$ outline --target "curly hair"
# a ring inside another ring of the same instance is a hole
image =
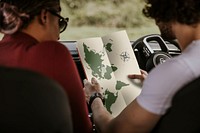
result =
[[[143,14],[147,17],[149,17],[159,21],[165,22],[169,22],[176,21],[180,23],[190,25],[198,23],[200,20],[200,0],[145,0],[146,4],[144,8],[143,9]]]
[[[12,34],[22,29],[27,27],[31,22],[34,18],[34,17],[40,13],[42,9],[49,8],[54,8],[57,6],[59,6],[59,0],[18,0],[1,0],[0,3],[0,32],[4,34]]]

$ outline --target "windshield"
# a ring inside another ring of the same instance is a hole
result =
[[[142,9],[144,5],[143,0],[87,0],[61,0],[61,4],[62,10],[61,14],[65,17],[70,17],[69,25],[65,32],[61,33],[61,40],[76,40],[84,38],[100,36],[103,36],[109,33],[116,31],[122,30],[126,30],[130,39],[131,40],[135,40],[142,36],[155,33],[160,33],[154,21],[145,17],[142,13]]]
[[[60,34],[60,40],[69,40],[69,41],[82,39],[83,38],[102,36],[112,32],[122,30],[126,30],[130,39],[131,40],[135,40],[142,36],[150,34],[154,34],[159,33],[159,31],[153,20],[146,18],[142,13],[142,9],[144,5],[143,0],[80,0],[61,0],[61,6],[62,10],[61,15],[64,17],[69,17],[69,24],[67,28],[64,32]],[[0,34],[0,38],[3,36]]]

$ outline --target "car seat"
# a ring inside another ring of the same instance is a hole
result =
[[[173,98],[172,103],[172,105],[167,112],[160,120],[156,126],[153,130],[152,133],[199,133],[200,131],[200,78],[198,78],[187,85],[177,92]]]
[[[15,68],[0,67],[0,132],[3,133],[72,133],[72,126],[71,113],[67,95],[64,91],[61,86],[54,81],[34,72],[28,70],[24,70]]]

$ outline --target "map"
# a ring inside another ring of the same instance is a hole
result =
[[[135,56],[129,39],[126,30],[119,31],[100,37],[96,37],[84,38],[76,41],[76,46],[79,56],[81,62],[87,79],[90,80],[95,77],[102,87],[102,91],[105,98],[105,103],[104,105],[109,112],[110,112],[113,117],[115,117],[121,113],[127,105],[131,103],[141,92],[141,85],[139,81],[130,79],[127,75],[132,74],[141,74],[140,69]]]
[[[104,57],[106,53],[104,52],[112,52],[112,43],[108,43],[105,45],[104,46],[104,50],[103,48],[102,52],[97,52],[93,49],[89,49],[91,48],[86,45],[88,44],[83,43],[83,47],[85,55],[84,59],[87,64],[90,67],[87,69],[91,69],[92,75],[98,79],[99,80],[105,79],[108,80],[112,78],[111,73],[112,73],[118,70],[118,69],[114,64],[108,65],[104,65],[103,60],[104,62]],[[116,92],[112,92],[108,90],[110,89],[106,89],[104,93],[105,97],[105,106],[110,113],[112,114],[112,106],[116,101],[118,97],[118,91],[122,89],[124,86],[128,86],[130,84],[127,84],[121,81],[116,81],[116,85],[115,86]]]

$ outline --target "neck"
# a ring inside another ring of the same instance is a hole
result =
[[[189,45],[190,45],[191,42],[195,40],[200,40],[200,23],[193,25],[177,24],[175,24],[175,30],[176,36],[180,44],[181,49],[183,50]]]
[[[37,40],[39,42],[40,42],[44,41],[43,37],[44,39],[44,34],[40,27],[31,24],[26,28],[21,31],[22,32],[23,32],[31,36]]]

